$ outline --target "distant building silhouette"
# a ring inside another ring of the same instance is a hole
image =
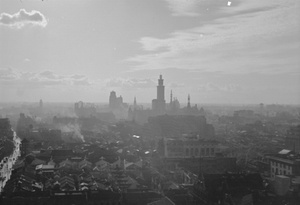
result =
[[[39,107],[42,108],[43,108],[43,100],[41,98],[39,102]]]
[[[117,119],[127,119],[128,117],[128,104],[124,103],[123,100],[122,96],[117,97],[115,91],[111,91],[109,98],[109,110],[114,114]]]
[[[131,105],[128,110],[128,120],[137,122],[141,124],[147,123],[149,117],[153,117],[166,114],[169,115],[186,115],[199,116],[197,115],[205,116],[205,113],[203,109],[201,110],[198,109],[197,105],[193,106],[191,104],[191,97],[192,96],[188,95],[188,99],[187,106],[182,108],[181,109],[180,104],[177,98],[173,96],[173,92],[171,89],[170,96],[170,102],[166,104],[165,97],[165,91],[164,80],[160,74],[158,81],[157,90],[157,98],[152,100],[152,109],[143,110],[143,108],[137,105],[136,100],[136,98],[134,98],[134,102],[132,107]],[[117,99],[115,95],[116,94],[112,92],[110,98],[110,106],[114,106],[113,102]]]
[[[96,114],[96,109],[94,105],[95,104],[89,103],[84,103],[81,101],[78,102],[74,104],[74,108],[75,114],[79,117],[88,117],[92,116]]]
[[[197,135],[199,135],[199,137],[209,139],[213,137],[215,132],[214,127],[210,124],[208,124],[205,117],[203,116],[197,115],[162,115],[158,116],[150,117],[148,119],[148,127],[149,127],[151,131],[153,136],[161,136],[171,138],[177,137],[181,138],[183,134],[188,134],[193,133]]]
[[[117,97],[116,94],[116,92],[115,91],[111,91],[109,99],[109,107],[112,111],[120,108],[123,106],[123,100],[122,96]]]
[[[215,156],[215,151],[217,143],[217,141],[200,139],[199,136],[185,135],[183,137],[179,138],[164,138],[164,149],[165,156],[163,157],[170,158],[196,158],[207,157],[211,157]]]
[[[145,111],[143,110],[143,106],[137,104],[136,97],[134,97],[134,101],[133,106],[130,106],[128,112],[128,117],[127,119],[131,121],[141,121],[139,120],[145,121],[144,117],[148,117],[148,115],[145,115]]]
[[[180,111],[180,104],[177,98],[174,98],[171,103],[170,103],[168,112],[166,113],[171,114],[178,114]]]
[[[158,80],[157,93],[157,98],[152,100],[152,109],[155,115],[158,114],[162,114],[166,113],[166,108],[165,95],[164,97],[165,91],[165,86],[163,85],[163,81],[162,76],[161,74]]]

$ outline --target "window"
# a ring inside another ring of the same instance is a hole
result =
[[[203,148],[201,148],[201,155],[204,156],[205,154],[205,149]]]
[[[186,148],[186,156],[189,156],[189,150],[190,149]]]
[[[199,152],[198,148],[195,148],[195,156],[198,156]]]
[[[211,148],[211,154],[213,157],[214,153],[214,148]]]

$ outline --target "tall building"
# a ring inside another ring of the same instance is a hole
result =
[[[128,104],[123,102],[123,100],[122,96],[117,97],[116,93],[115,91],[111,91],[109,98],[109,111],[112,112],[117,119],[126,119],[128,116]]]
[[[117,102],[116,92],[115,91],[111,91],[110,93],[109,100],[109,108],[112,110],[116,108],[117,106],[116,100]]]
[[[191,104],[191,99],[189,94],[188,97],[188,102],[186,107],[182,108],[181,109],[180,104],[177,98],[173,96],[173,92],[171,89],[170,96],[170,100],[167,104],[165,98],[165,91],[164,80],[160,74],[158,81],[157,90],[157,98],[152,100],[152,108],[151,110],[135,109],[137,107],[135,99],[133,105],[128,111],[128,120],[134,120],[139,123],[142,124],[147,122],[149,117],[161,116],[166,115],[170,115],[174,116],[179,115],[183,115],[196,116],[200,115],[200,113],[197,107],[197,105],[193,106]],[[112,94],[114,95],[110,95],[115,99],[116,98],[115,93]]]
[[[117,97],[116,94],[116,92],[115,91],[111,91],[109,99],[109,108],[112,110],[114,110],[122,108],[124,105],[122,96]]]
[[[164,92],[164,88],[162,76],[161,74],[159,79],[158,79],[157,94],[157,100],[163,102],[161,101],[165,102]]]
[[[162,75],[160,75],[158,80],[157,93],[157,98],[152,100],[152,109],[155,115],[159,115],[164,114],[166,113],[166,109],[165,96],[165,85],[164,87],[163,82]]]

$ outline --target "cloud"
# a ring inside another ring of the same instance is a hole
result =
[[[228,1],[226,0],[165,0],[172,14],[172,16],[183,17],[194,17],[201,16],[211,10],[217,9],[223,6],[228,6]]]
[[[185,84],[183,83],[171,83],[167,85],[168,87],[173,88],[181,88],[185,87]]]
[[[24,9],[21,9],[20,11],[12,15],[7,13],[1,13],[0,18],[0,24],[14,28],[21,28],[28,24],[35,25],[39,26],[44,27],[47,25],[47,21],[44,15],[38,11],[34,10],[30,11],[32,12],[28,12]]]
[[[198,91],[203,92],[233,92],[238,91],[242,89],[240,85],[236,84],[227,84],[223,85],[209,82],[209,83],[199,85],[197,89]]]
[[[196,8],[201,2],[201,0],[165,0],[168,4],[169,9],[172,11],[172,15],[175,16],[197,16],[200,14],[196,12]]]
[[[266,74],[295,72],[299,66],[298,56],[300,43],[299,40],[300,30],[298,14],[300,2],[296,0],[266,0],[264,1],[256,0],[233,1],[230,7],[227,6],[227,1],[224,1],[225,6],[218,9],[218,15],[206,16],[206,19],[194,27],[189,29],[175,31],[169,34],[168,38],[142,37],[139,42],[144,53],[128,59],[128,61],[136,63],[134,70],[157,69],[162,69],[170,67],[207,72],[240,73],[257,72]],[[174,4],[183,4],[183,1],[175,1]],[[193,0],[188,4],[196,4]]]
[[[150,79],[140,79],[134,78],[130,79],[122,78],[112,78],[114,79],[109,79],[105,80],[106,87],[121,88],[127,89],[131,88],[152,88],[156,86],[156,82],[154,80]]]
[[[63,79],[63,77],[56,74],[51,71],[44,71],[40,73],[39,72],[38,76],[43,79],[55,80],[56,79]]]
[[[38,73],[32,72],[19,72],[11,68],[0,68],[0,85],[4,86],[21,87],[37,88],[53,86],[82,86],[93,85],[92,81],[85,76],[83,75],[74,75],[70,76],[66,75],[61,75],[57,74],[52,71],[43,71]]]
[[[80,80],[81,79],[85,78],[85,76],[83,75],[74,74],[76,75],[72,75],[71,78]]]
[[[73,85],[80,86],[88,86],[94,84],[86,77],[82,77],[84,78],[76,79],[75,79],[72,81]]]
[[[17,73],[13,71],[14,70],[10,68],[6,68],[4,69],[0,69],[0,81],[3,80],[15,80],[17,77]]]

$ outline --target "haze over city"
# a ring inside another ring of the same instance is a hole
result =
[[[229,103],[256,104],[260,103],[299,104],[300,100],[299,45],[300,28],[299,23],[299,0],[234,0],[230,1],[222,0],[142,0],[117,1],[113,0],[58,1],[50,0],[0,0],[0,102],[24,101],[35,102],[42,98],[44,102],[73,102],[81,100],[88,102],[107,102],[110,91],[115,90],[118,95],[122,95],[124,101],[132,103],[135,96],[138,102],[150,103],[155,96],[158,76],[162,74],[165,81],[165,93],[168,97],[171,91],[182,103],[186,103],[188,93],[193,103]]]
[[[300,0],[0,0],[0,205],[81,205],[85,204],[102,205],[262,205],[299,205],[300,198]]]

